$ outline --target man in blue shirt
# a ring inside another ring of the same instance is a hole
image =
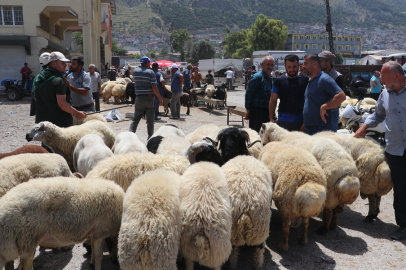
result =
[[[305,101],[303,113],[303,120],[305,128],[305,133],[311,135],[325,130],[329,130],[333,131],[332,124],[332,117],[331,109],[341,104],[346,98],[344,93],[334,80],[334,79],[327,74],[322,72],[321,69],[320,60],[317,54],[308,54],[304,56],[303,71],[309,78],[309,82],[305,94]]]
[[[393,183],[394,197],[393,207],[394,206],[396,222],[399,227],[391,237],[396,240],[402,240],[406,238],[406,145],[406,86],[405,75],[401,65],[394,61],[391,61],[383,65],[381,72],[382,83],[386,85],[386,89],[383,90],[378,99],[374,112],[356,132],[355,137],[365,137],[367,129],[375,127],[384,120],[386,129],[385,136],[386,144],[385,155],[391,171],[391,175]]]
[[[371,92],[371,98],[378,100],[382,87],[380,82],[379,79],[380,76],[379,71],[375,71],[373,76],[372,76],[370,80]]]
[[[269,110],[268,108],[272,90],[273,80],[271,74],[273,70],[274,66],[274,58],[270,56],[263,58],[261,62],[262,70],[254,74],[251,78],[248,85],[245,96],[245,102],[246,114],[244,117],[245,120],[249,120],[249,126],[250,128],[259,132],[263,123],[266,123],[270,121],[269,116]]]
[[[183,75],[181,74],[180,73],[176,64],[173,64],[171,70],[173,75],[172,76],[171,88],[172,94],[170,105],[171,115],[170,119],[179,119],[180,117],[180,108],[181,104],[180,103],[180,99],[182,92],[182,87],[184,79]]]
[[[189,93],[190,93],[191,83],[191,72],[192,66],[190,63],[185,70],[181,73],[183,76],[183,91]]]
[[[290,131],[300,131],[303,123],[303,118],[304,96],[308,83],[308,78],[302,74],[298,74],[299,70],[299,59],[297,55],[292,54],[285,56],[285,66],[287,73],[276,78],[273,85],[272,92],[269,104],[269,112],[270,122],[275,122],[274,118],[278,97],[280,101],[278,112],[278,119],[277,124],[282,127]]]
[[[159,105],[163,106],[163,101],[158,90],[156,77],[154,73],[150,68],[150,61],[148,57],[142,57],[140,61],[142,65],[138,68],[135,68],[133,72],[135,92],[136,96],[135,103],[135,110],[133,119],[128,130],[135,133],[140,120],[145,111],[146,113],[147,129],[148,135],[148,139],[153,135],[154,131],[154,110],[155,96],[157,96],[159,101]]]

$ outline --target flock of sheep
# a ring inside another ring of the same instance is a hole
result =
[[[111,244],[110,257],[119,261],[121,269],[177,269],[177,261],[184,257],[187,270],[192,270],[194,262],[218,270],[228,259],[232,269],[237,267],[240,246],[253,246],[254,269],[261,269],[271,220],[271,204],[273,200],[283,219],[283,239],[279,246],[281,251],[288,251],[289,227],[303,226],[302,244],[308,244],[307,230],[310,218],[323,213],[323,220],[319,232],[324,233],[337,227],[338,216],[346,204],[353,204],[361,191],[361,197],[369,199],[369,213],[365,220],[370,222],[378,216],[380,198],[391,190],[392,182],[383,149],[370,139],[355,139],[350,135],[324,132],[311,136],[298,132],[289,132],[273,123],[264,124],[259,134],[249,128],[221,127],[211,124],[201,126],[187,136],[177,127],[169,124],[160,127],[145,145],[132,132],[122,132],[116,136],[103,117],[92,115],[68,128],[60,128],[48,122],[38,123],[27,135],[27,140],[39,141],[48,146],[55,153],[47,153],[41,146],[29,145],[0,156],[0,269],[13,270],[13,261],[20,256],[20,270],[32,270],[33,257],[38,245],[47,248],[67,248],[76,243],[86,242],[91,248],[91,262],[97,270],[101,270],[103,241],[109,237]]]

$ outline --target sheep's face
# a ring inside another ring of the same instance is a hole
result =
[[[259,133],[263,145],[267,144],[269,142],[275,141],[277,136],[276,131],[277,128],[281,128],[275,123],[270,122],[262,124],[262,126]]]
[[[49,122],[45,121],[43,122],[41,122],[34,126],[34,128],[29,132],[31,133],[27,133],[26,136],[27,141],[42,141],[45,139],[45,135],[49,125],[53,125]]]
[[[226,162],[231,159],[239,155],[250,155],[248,150],[247,143],[249,144],[249,138],[247,139],[239,129],[235,128],[227,128],[219,133],[217,139],[218,143],[224,162]]]

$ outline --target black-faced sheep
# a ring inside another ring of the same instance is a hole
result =
[[[180,156],[174,156],[156,155],[149,153],[129,153],[121,155],[113,156],[102,161],[87,174],[86,178],[100,178],[114,181],[122,187],[126,191],[134,179],[147,172],[158,169],[162,169],[176,172],[178,174],[182,175],[190,165],[189,161],[185,158]]]
[[[93,134],[89,134],[82,137],[79,141],[74,150],[73,157],[73,164],[76,171],[85,177],[98,163],[106,158],[113,156],[113,152],[105,144],[103,140],[100,136]]]
[[[134,152],[141,153],[148,152],[148,150],[144,143],[141,142],[136,134],[132,132],[126,131],[128,132],[122,132],[117,135],[115,142],[112,148],[113,153],[116,155],[124,154]]]
[[[224,162],[223,158],[217,149],[217,145],[210,140],[208,139],[204,139],[200,142],[197,142],[192,145],[188,150],[187,156],[189,160],[190,163],[193,164],[197,162],[204,161],[212,162],[218,165],[219,166],[223,166]]]
[[[354,138],[352,134],[338,134],[330,132],[322,132],[315,135],[318,136],[332,139],[342,146],[352,157],[356,163],[358,170],[358,175],[360,182],[360,194],[362,199],[368,198],[369,204],[369,211],[367,216],[363,221],[370,223],[378,216],[381,196],[385,195],[392,189],[393,185],[390,169],[385,158],[384,149],[370,139],[359,138],[361,139]]]
[[[358,172],[354,161],[350,155],[339,145],[334,141],[330,139],[312,136],[299,132],[290,132],[280,127],[274,123],[266,123],[261,126],[260,135],[263,143],[274,141],[281,141],[287,144],[298,146],[312,153],[322,168],[327,180],[327,193],[325,206],[324,206],[322,227],[317,231],[320,233],[325,233],[330,229],[336,229],[339,215],[343,211],[343,207],[347,204],[352,204],[358,196],[360,185],[359,179],[357,178]],[[333,211],[333,215],[331,219],[331,211]]]
[[[160,144],[162,142],[163,138],[170,136],[177,136],[185,138],[186,137],[182,130],[175,126],[170,124],[165,124],[167,125],[162,126],[148,139],[147,144],[147,149],[152,153],[156,154]]]
[[[66,160],[71,170],[74,171],[75,169],[73,165],[73,153],[77,144],[82,137],[88,134],[95,134],[101,137],[106,145],[110,148],[113,146],[115,139],[115,134],[108,124],[100,121],[88,121],[78,126],[74,126],[66,128],[61,128],[49,122],[46,121],[38,123],[26,136],[27,141],[40,141],[50,148],[55,153],[62,155]]]
[[[226,176],[232,210],[232,225],[231,242],[233,246],[232,252],[230,256],[230,264],[231,268],[236,268],[239,250],[239,246],[247,245],[255,247],[254,258],[254,269],[261,269],[263,262],[263,257],[265,242],[269,235],[269,229],[271,217],[271,205],[273,190],[273,185],[271,175],[268,169],[262,162],[251,156],[239,156],[232,159],[221,167]]]
[[[220,270],[221,266],[228,258],[231,252],[231,230],[232,226],[231,209],[226,178],[221,168],[214,164],[209,162],[201,162],[191,166],[181,177],[180,188],[180,206],[182,226],[181,241],[181,253],[186,258],[186,270],[193,270],[194,260],[200,264],[218,270]]]
[[[7,192],[14,187],[33,178],[44,178],[61,176],[66,177],[74,177],[70,170],[66,160],[61,156],[57,154],[44,153],[42,154],[23,154],[11,156],[0,160],[0,198]]]
[[[46,149],[40,146],[36,145],[26,145],[24,146],[19,148],[13,151],[8,153],[4,153],[0,154],[0,160],[6,157],[16,155],[28,153],[49,153]]]
[[[310,217],[318,216],[323,209],[326,198],[326,179],[322,169],[313,155],[309,152],[301,148],[292,145],[288,145],[281,142],[270,142],[262,150],[260,154],[260,158],[265,164],[271,172],[274,185],[274,190],[273,199],[283,219],[283,237],[282,241],[279,245],[279,249],[286,252],[288,249],[289,230],[291,226],[296,227],[303,223],[303,233],[300,241],[303,245],[308,243],[307,231]]]
[[[173,172],[162,170],[157,170],[147,173],[134,180],[128,189],[124,201],[122,222],[120,230],[118,246],[118,252],[121,269],[126,270],[138,269],[151,270],[158,270],[177,269],[176,262],[179,249],[181,229],[179,187],[180,176]]]
[[[0,270],[4,267],[6,262],[10,262],[20,256],[20,269],[28,270],[33,268],[32,264],[35,251],[38,245],[55,248],[82,242],[86,238],[92,239],[92,248],[93,252],[91,262],[97,270],[101,270],[101,266],[103,254],[103,243],[105,238],[118,236],[121,221],[124,193],[120,187],[111,181],[92,179],[87,180],[62,177],[57,178],[40,178],[16,186],[0,199]]]

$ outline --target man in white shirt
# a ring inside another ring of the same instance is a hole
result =
[[[96,111],[100,111],[100,101],[99,96],[101,93],[101,78],[99,73],[95,71],[95,66],[94,64],[90,64],[89,67],[89,73],[91,81],[90,86],[95,104],[95,109]]]
[[[229,69],[225,72],[226,76],[227,84],[227,89],[228,91],[232,90],[233,79],[234,73],[231,68],[227,68]]]

